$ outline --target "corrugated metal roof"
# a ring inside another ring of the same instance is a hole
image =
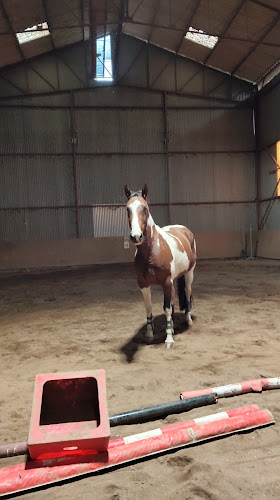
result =
[[[125,33],[220,70],[253,82],[259,81],[280,59],[280,9],[279,0],[190,0],[186,2],[179,0],[128,0],[122,10],[122,3],[111,0],[70,0],[66,1],[48,0],[4,0],[0,12],[0,66],[3,67],[48,51],[69,45],[88,38],[90,31],[98,37],[110,32]],[[15,36],[17,31],[26,29],[43,22],[48,22],[51,35],[19,46]],[[212,50],[185,38],[186,33],[190,26],[203,31],[205,35],[215,35],[220,38],[217,44]]]
[[[233,73],[242,78],[254,82],[258,81],[280,58],[280,31],[277,25],[280,15],[280,6],[278,0],[264,0],[260,2],[256,0],[216,0],[212,2],[201,0],[185,3],[178,0],[169,3],[162,0],[157,1],[157,10],[155,14],[155,2],[144,1],[132,17],[125,21],[124,30],[127,33],[176,52],[184,56],[226,72]],[[209,34],[220,36],[218,44],[212,50],[189,40],[183,37],[190,26]],[[147,9],[150,4],[150,17]],[[138,4],[134,0],[133,5]],[[257,56],[253,56],[256,51]],[[256,69],[256,60],[258,64]]]

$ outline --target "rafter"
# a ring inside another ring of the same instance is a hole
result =
[[[0,5],[4,19],[5,19],[9,27],[9,29],[12,33],[14,36],[14,38],[18,54],[19,54],[22,60],[25,60],[25,57],[21,47],[17,38],[16,33],[14,29],[11,21],[5,6],[3,0],[0,0]]]
[[[56,53],[55,54],[55,55],[71,72],[83,85],[85,88],[87,85],[87,83],[83,80],[81,78],[68,63],[64,60],[62,56]]]
[[[13,87],[17,90],[22,94],[25,94],[25,90],[24,90],[20,87],[12,82],[1,73],[0,74],[0,78],[7,83]]]
[[[276,7],[274,7],[271,5],[269,5],[259,0],[249,0],[253,3],[261,6],[267,8],[265,9],[271,10],[275,12],[280,12],[280,9]]]
[[[198,71],[194,73],[180,89],[178,89],[178,92],[182,92],[185,87],[197,76],[204,71],[205,68],[203,67],[201,67]]]
[[[89,75],[88,68],[87,49],[87,45],[85,42],[85,29],[84,8],[84,4],[83,0],[80,0],[81,22],[82,20],[83,30],[83,40],[84,54],[84,58],[86,71],[87,81],[87,85],[89,85]]]
[[[31,67],[32,71],[38,75],[41,79],[55,91],[59,90],[51,84],[38,70],[35,69],[33,65],[29,63],[30,62],[26,60],[26,64]]]
[[[208,61],[215,51],[215,50],[225,35],[227,31],[234,21],[239,13],[246,2],[248,0],[241,0],[234,11],[233,12],[228,21],[224,27],[222,32],[215,46],[211,51],[206,57],[203,62],[203,64],[207,64]]]
[[[151,88],[153,88],[153,87],[156,82],[164,72],[169,65],[170,65],[172,61],[173,63],[172,59],[168,61],[160,71],[153,81],[150,85]]]
[[[56,50],[53,34],[53,27],[49,17],[48,12],[46,5],[46,1],[44,0],[42,0],[42,4],[46,21],[49,29],[52,48],[55,54],[56,67],[57,79],[57,84],[58,88],[60,87],[59,82],[59,75],[58,68],[57,57],[55,52]]]
[[[194,18],[199,6],[200,2],[200,0],[197,0],[187,22],[186,27],[184,31],[183,35],[176,49],[176,54],[177,54],[185,38],[185,35],[189,28]]]
[[[149,43],[152,36],[153,30],[153,26],[155,22],[157,16],[159,5],[160,7],[161,0],[157,0],[155,8],[154,13],[151,24],[151,28],[150,33],[148,39],[148,41]]]
[[[48,12],[46,5],[46,1],[44,0],[42,0],[43,9],[44,9],[45,20],[47,23],[49,29],[51,42],[52,46],[52,49],[55,50],[55,45],[52,30],[53,32],[53,27],[49,17]]]
[[[133,18],[136,13],[144,2],[146,0],[140,0],[139,4],[138,5],[131,15],[131,18]]]
[[[127,75],[139,57],[143,52],[146,47],[146,45],[148,46],[148,44],[144,44],[142,44],[140,49],[139,51],[132,61],[125,73],[121,76],[120,81],[124,81],[123,80]]]
[[[17,50],[22,60],[26,62],[37,75],[54,90],[57,90],[50,82],[37,71],[31,63],[27,61],[25,57],[20,44],[17,38],[11,21],[9,17],[3,2],[3,0],[0,0],[0,4],[3,15],[7,22],[9,26],[9,27],[13,32],[15,36],[15,38]]]
[[[261,43],[263,40],[270,32],[276,25],[280,19],[280,11],[277,15],[269,25],[263,34],[250,50],[248,52],[238,63],[232,71],[230,75],[234,75],[241,66],[256,49]]]
[[[91,67],[90,76],[91,78],[95,78],[96,74],[96,54],[97,56],[96,45],[97,32],[96,21],[96,12],[94,0],[90,0],[89,12],[90,28],[90,55]]]
[[[119,13],[118,26],[117,30],[115,46],[114,63],[114,77],[115,75],[117,82],[119,79],[119,61],[120,43],[123,21],[124,21],[125,15],[127,12],[128,5],[127,4],[127,0],[120,0],[119,3]]]
[[[79,27],[82,28],[82,25],[78,16],[75,11],[71,6],[71,2],[69,6],[69,0],[59,0],[60,5],[62,2],[64,5],[65,12],[71,13],[77,20],[78,24],[79,22]]]
[[[83,39],[84,44],[85,42],[85,31],[84,14],[84,7],[83,9],[84,4],[83,0],[80,0],[80,7],[81,17],[82,25]]]
[[[124,18],[124,22],[127,24],[133,24],[158,29],[163,29],[181,33],[182,29],[175,26],[170,26],[158,24],[153,24]],[[206,31],[204,33],[200,33],[200,36],[211,36],[220,38],[226,40],[238,41],[252,43],[256,43],[258,40],[253,40],[247,37],[245,38],[241,37],[229,36],[225,35],[221,36],[219,33],[215,33]],[[78,28],[82,28],[80,25],[65,25],[63,26],[56,26],[55,30],[66,30]],[[20,30],[16,33],[32,33],[48,31],[50,30],[47,28],[39,28],[41,29],[24,30]],[[265,46],[276,47],[280,47],[280,43],[267,42],[263,41],[260,43]],[[0,36],[13,35],[15,31],[4,31],[0,32]],[[106,22],[106,26],[115,26],[116,23]],[[97,27],[101,26],[104,27],[104,23],[97,23],[96,25]],[[90,27],[90,23],[84,23],[83,27]],[[191,31],[187,30],[186,33]]]

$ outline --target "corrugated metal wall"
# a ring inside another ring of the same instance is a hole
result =
[[[280,81],[275,87],[270,90],[268,85],[267,89],[264,89],[264,93],[260,95],[258,106],[258,147],[262,149],[277,142],[280,138],[280,114],[278,111],[280,108]],[[279,76],[278,79],[279,82]]]
[[[168,91],[188,94],[201,95],[210,97],[231,99],[243,101],[251,95],[253,88],[252,84],[230,76],[160,48],[141,41],[128,35],[122,34],[120,43],[121,55],[119,62],[119,70],[122,83],[126,85],[145,87]]]
[[[274,197],[278,194],[275,190],[277,182],[277,175],[276,170],[277,166],[273,158],[279,162],[279,158],[277,159],[276,143],[280,140],[280,115],[278,111],[280,108],[280,79],[276,76],[276,82],[272,81],[259,95],[257,110],[257,115],[258,119],[257,126],[257,135],[258,159],[259,165],[258,169],[259,173],[259,184],[260,188],[259,199],[267,201],[261,201],[260,208],[259,222],[263,229],[280,230],[280,200],[278,199],[269,201],[270,197]]]
[[[228,231],[245,229],[255,222],[255,165],[252,111],[249,107],[237,107],[232,98],[233,81],[229,100],[228,77],[225,77],[225,100],[200,99],[166,92],[171,89],[174,81],[174,59],[168,64],[169,70],[158,76],[158,70],[167,63],[171,53],[162,54],[157,62],[158,49],[154,48],[153,73],[165,91],[125,86],[128,78],[124,77],[123,86],[112,86],[87,90],[76,90],[54,95],[23,97],[0,103],[0,175],[3,180],[0,186],[0,209],[1,239],[5,241],[127,235],[128,230],[124,206],[125,199],[123,188],[126,183],[137,190],[146,182],[149,187],[151,210],[155,221],[162,226],[169,222],[186,224],[194,231]],[[135,46],[127,47],[122,39],[122,61],[129,68]],[[220,73],[214,83],[215,74],[210,70],[203,75],[204,89],[218,82],[222,89]],[[186,62],[186,72],[193,68],[192,62]],[[138,74],[136,69],[128,72],[131,78]],[[146,78],[147,68],[142,65],[142,73]],[[247,93],[248,87],[245,83],[241,91]],[[183,70],[181,59],[179,76]],[[136,41],[139,47],[143,42]],[[79,56],[73,51],[74,58]]]
[[[79,43],[74,46],[65,48],[55,53],[44,54],[29,61],[19,64],[14,67],[9,67],[5,68],[0,71],[0,97],[10,96],[12,95],[19,96],[30,93],[31,94],[50,92],[57,90],[74,89],[83,88],[88,86],[88,77],[86,63],[86,50],[83,43]]]

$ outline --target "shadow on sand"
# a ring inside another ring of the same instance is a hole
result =
[[[154,316],[154,338],[151,343],[145,339],[146,328],[146,324],[142,325],[142,326],[129,341],[124,344],[120,349],[120,350],[126,357],[127,362],[130,363],[133,361],[136,354],[140,348],[146,345],[155,344],[165,344],[166,335],[165,331],[166,327],[166,318],[165,314]],[[186,324],[185,315],[182,313],[175,313],[173,317],[174,325],[174,336],[184,333],[188,330],[188,325]]]

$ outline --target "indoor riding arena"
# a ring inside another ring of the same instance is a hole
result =
[[[0,496],[33,500],[249,500],[280,500],[280,428],[280,7],[279,0],[34,0],[16,1],[0,0],[0,370]]]

